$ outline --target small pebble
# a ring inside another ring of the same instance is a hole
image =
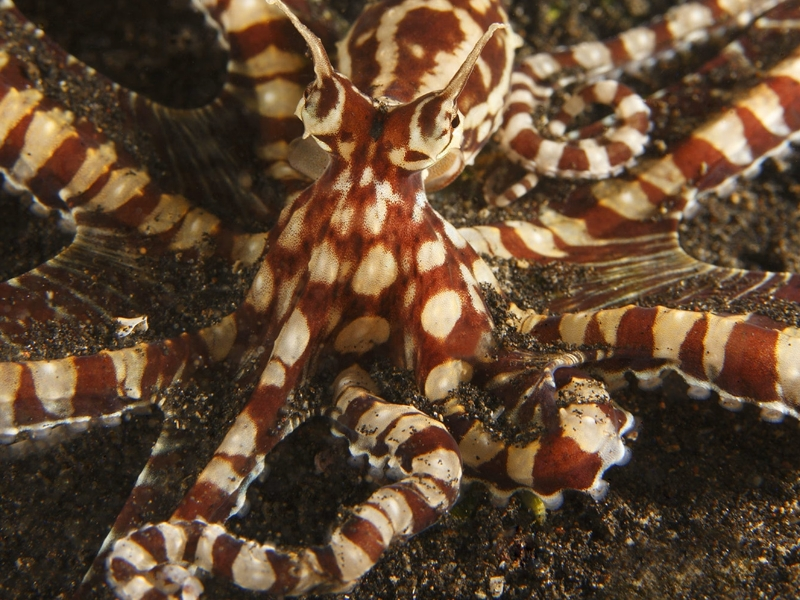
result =
[[[489,579],[489,587],[492,598],[498,598],[502,596],[504,591],[505,583],[505,578],[502,576],[494,576]]]

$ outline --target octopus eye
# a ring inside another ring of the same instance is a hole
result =
[[[455,128],[459,126],[461,121],[460,122],[460,117],[457,113],[452,120],[451,123],[452,128]]]

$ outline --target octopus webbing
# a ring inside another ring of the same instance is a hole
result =
[[[464,480],[482,482],[498,502],[526,489],[556,507],[566,488],[603,496],[605,469],[629,458],[622,438],[633,429],[633,417],[612,402],[604,385],[615,388],[632,372],[644,387],[656,387],[666,371],[678,372],[697,399],[715,392],[730,409],[754,403],[767,421],[797,415],[796,277],[710,266],[686,255],[677,244],[678,223],[704,193],[732,186],[737,175],[756,172],[763,158],[783,152],[796,129],[798,61],[794,49],[771,63],[757,35],[777,28],[792,45],[794,3],[688,4],[667,13],[664,20],[609,40],[513,61],[519,43],[500,4],[489,2],[371,4],[340,44],[337,70],[329,62],[323,43],[286,11],[258,2],[198,2],[229,48],[228,80],[211,106],[184,112],[167,109],[116,86],[106,91],[119,99],[123,119],[150,134],[164,161],[139,165],[125,145],[47,95],[13,43],[1,53],[0,164],[9,186],[30,195],[37,206],[60,212],[77,233],[65,252],[3,285],[0,418],[3,440],[14,449],[59,429],[81,430],[157,404],[166,415],[158,440],[87,581],[95,582],[103,569],[119,597],[196,597],[208,572],[240,586],[286,594],[350,589],[392,543],[418,533],[451,509]],[[306,420],[324,415],[354,455],[364,457],[379,486],[340,519],[324,544],[298,548],[251,541],[231,530],[229,517],[244,511],[246,490],[263,472],[268,453]],[[754,24],[699,71],[700,77],[742,64],[754,66],[749,89],[724,99],[730,106],[658,155],[637,158],[647,146],[651,117],[663,102],[688,114],[708,100],[684,82],[644,102],[626,86],[600,77],[701,37],[710,29],[744,28]],[[501,150],[530,173],[487,200],[509,205],[544,177],[593,178],[519,218],[457,229],[431,207],[425,194],[454,180],[494,135]],[[227,379],[229,393],[245,400],[233,406],[217,448],[203,458],[187,489],[168,483],[187,451],[186,424],[201,430],[205,403],[191,405],[191,390],[210,377]],[[572,265],[579,277],[523,309],[507,301],[495,274],[504,259],[518,265]],[[180,270],[197,268],[216,267],[206,286],[249,268],[250,288],[232,313],[182,297]],[[412,392],[399,405],[384,399],[393,392],[375,381],[386,363],[410,374]],[[574,136],[561,135],[589,101],[611,105],[618,119],[584,126]],[[543,135],[535,125],[551,96],[576,80],[580,86]],[[264,173],[285,183],[286,203],[261,193]],[[173,326],[165,312],[185,312],[187,304],[201,315]],[[24,17],[5,1],[4,28],[24,24]],[[64,70],[84,75],[87,68],[61,54]],[[304,14],[315,30],[325,29],[326,17]],[[233,159],[232,147],[251,156],[246,167]]]

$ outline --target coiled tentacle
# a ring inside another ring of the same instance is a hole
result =
[[[675,7],[649,25],[635,28],[604,42],[585,42],[557,52],[543,52],[524,59],[514,73],[499,138],[508,155],[531,172],[524,179],[497,195],[487,192],[489,201],[500,206],[509,204],[534,187],[538,181],[537,175],[597,179],[613,176],[632,164],[635,158],[644,152],[649,126],[649,109],[641,98],[629,89],[611,82],[598,82],[597,79],[620,67],[635,68],[660,54],[706,38],[711,28],[746,27],[755,17],[780,3],[773,0],[736,4],[707,0],[700,2],[691,2]],[[547,108],[557,88],[576,84],[589,83],[567,101],[561,114],[555,117],[549,125],[549,134],[558,136],[564,133],[565,118],[583,112],[586,101],[613,106],[619,123],[606,127],[601,122],[577,131],[574,139],[548,139],[534,123],[534,113]]]

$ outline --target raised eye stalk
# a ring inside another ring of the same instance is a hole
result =
[[[501,23],[494,23],[489,28],[482,36],[475,45],[470,53],[448,84],[440,93],[443,99],[451,99],[455,103],[464,88],[481,53],[486,45],[497,30],[506,29],[505,25]],[[454,123],[454,128],[459,123]]]
[[[268,4],[277,6],[284,13],[304,39],[311,50],[315,73],[318,80],[332,77],[334,73],[333,67],[320,39],[294,15],[292,11],[280,0],[265,0]]]

